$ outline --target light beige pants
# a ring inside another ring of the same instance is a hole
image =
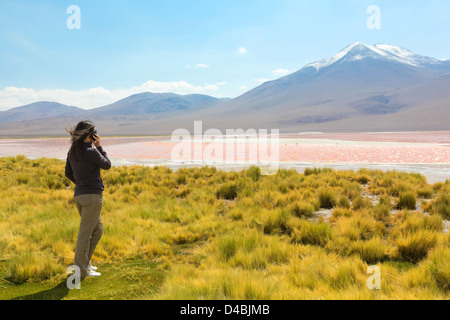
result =
[[[82,277],[86,276],[89,264],[95,249],[103,233],[103,225],[101,217],[101,213],[103,201],[103,196],[98,194],[86,194],[75,197],[75,203],[81,218],[79,231],[75,251],[75,259],[74,264],[80,268],[81,274]]]

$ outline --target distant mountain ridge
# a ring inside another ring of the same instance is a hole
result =
[[[0,113],[0,123],[17,122],[63,117],[74,117],[78,116],[87,118],[92,117],[98,119],[112,119],[123,116],[136,116],[140,117],[148,115],[169,115],[173,112],[185,111],[192,108],[199,108],[208,103],[213,104],[220,100],[210,96],[197,94],[185,95],[179,95],[171,93],[157,93],[143,92],[145,93],[136,94],[109,105],[89,110],[69,106],[54,102],[38,102],[4,111]]]
[[[0,112],[0,123],[14,122],[18,122],[41,119],[70,116],[82,114],[86,110],[73,106],[69,106],[55,102],[42,101],[15,108],[6,111]]]
[[[136,94],[109,105],[95,109],[86,113],[89,115],[106,115],[110,116],[125,115],[140,115],[153,114],[168,113],[176,111],[183,111],[209,102],[211,103],[219,100],[210,96],[197,94],[185,95],[183,96],[171,93],[155,93],[145,92],[147,93]]]
[[[87,111],[72,110],[71,118],[60,109],[54,118],[67,121],[82,117],[87,117],[102,125],[106,134],[169,134],[177,128],[188,128],[195,120],[203,120],[204,127],[221,129],[234,128],[276,128],[283,132],[318,131],[328,132],[371,131],[384,131],[449,130],[450,105],[450,61],[420,55],[403,48],[385,44],[368,45],[358,42],[348,46],[333,56],[308,64],[298,71],[278,79],[266,82],[234,99],[218,99],[203,95],[187,95],[144,93],[131,96],[110,105]],[[24,121],[23,126],[16,126],[16,131],[25,130],[28,135],[35,135],[49,127],[50,120],[43,121],[17,115],[4,122]],[[5,112],[0,112],[0,119],[4,117]],[[0,136],[6,132],[0,128]]]

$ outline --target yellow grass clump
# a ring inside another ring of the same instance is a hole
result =
[[[256,166],[239,172],[226,172],[209,167],[174,170],[164,167],[149,167],[132,166],[115,168],[102,173],[105,186],[103,212],[104,233],[93,258],[95,265],[108,265],[111,270],[119,270],[130,261],[143,266],[131,275],[116,275],[117,283],[127,283],[122,279],[131,279],[133,287],[114,288],[123,293],[116,298],[167,299],[450,299],[449,286],[450,236],[444,233],[444,222],[448,217],[450,182],[430,185],[423,176],[394,171],[384,172],[378,170],[338,171],[327,169],[308,169],[301,173],[294,170],[280,170],[274,175],[264,176]],[[9,285],[0,289],[0,297],[7,295],[11,288],[22,288],[26,283],[57,282],[66,277],[66,268],[72,264],[79,223],[79,216],[73,200],[74,186],[64,176],[64,162],[53,159],[30,160],[23,157],[0,158],[0,281]],[[367,286],[369,265],[380,268],[381,290],[370,290]],[[149,279],[156,269],[162,275],[154,286],[142,283],[137,297],[132,292],[141,279]],[[427,202],[416,207],[417,200]],[[106,273],[105,277],[110,280],[114,276]],[[95,285],[102,286],[101,277]]]

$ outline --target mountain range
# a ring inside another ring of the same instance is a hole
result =
[[[82,109],[51,102],[40,102],[0,112],[0,137],[17,136],[60,136],[66,134],[64,129],[74,125],[79,120],[87,118],[95,122],[104,135],[120,135],[170,134],[177,128],[191,129],[195,120],[203,120],[203,128],[234,129],[278,129],[282,132],[293,133],[308,131],[338,132],[397,131],[437,131],[449,129],[450,103],[450,60],[441,60],[416,54],[406,49],[386,44],[377,44],[372,46],[357,42],[345,48],[333,56],[307,65],[298,71],[276,80],[267,82],[234,99],[218,99],[204,95],[179,95],[171,93],[143,93],[134,95],[107,106],[86,111]]]

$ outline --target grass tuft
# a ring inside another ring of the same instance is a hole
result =
[[[394,171],[384,172],[380,170],[338,171],[327,169],[307,169],[304,173],[282,169],[272,176],[262,176],[257,166],[238,172],[227,172],[208,167],[174,170],[164,167],[129,166],[113,168],[102,173],[105,189],[102,214],[104,233],[93,257],[94,263],[99,266],[103,276],[97,280],[83,282],[83,290],[69,292],[67,299],[97,298],[102,299],[296,299],[449,299],[449,235],[443,233],[445,219],[449,218],[450,182],[429,185],[423,176]],[[72,262],[80,219],[73,200],[74,186],[64,176],[64,162],[54,159],[29,160],[24,157],[0,158],[0,299],[35,293],[36,287],[59,283]],[[382,289],[375,291],[367,290],[367,265],[379,265],[382,272]],[[333,213],[329,220],[315,214],[322,207],[321,213]],[[422,205],[412,210],[415,196]],[[379,203],[372,204],[379,197]]]
[[[436,245],[437,239],[436,234],[430,231],[426,230],[421,230],[415,233],[399,237],[396,242],[398,250],[398,254],[400,258],[404,260],[409,262],[416,263],[425,258],[430,250]]]
[[[417,200],[416,195],[411,192],[404,192],[400,193],[398,202],[397,203],[397,208],[400,209],[404,209],[415,210],[416,208]]]
[[[450,220],[450,194],[440,194],[434,202],[433,200],[431,207],[431,211],[432,213],[441,215],[444,219]]]
[[[321,189],[320,191],[319,189],[318,200],[320,208],[328,209],[332,209],[337,203],[337,197],[336,193],[332,190],[328,189]]]

